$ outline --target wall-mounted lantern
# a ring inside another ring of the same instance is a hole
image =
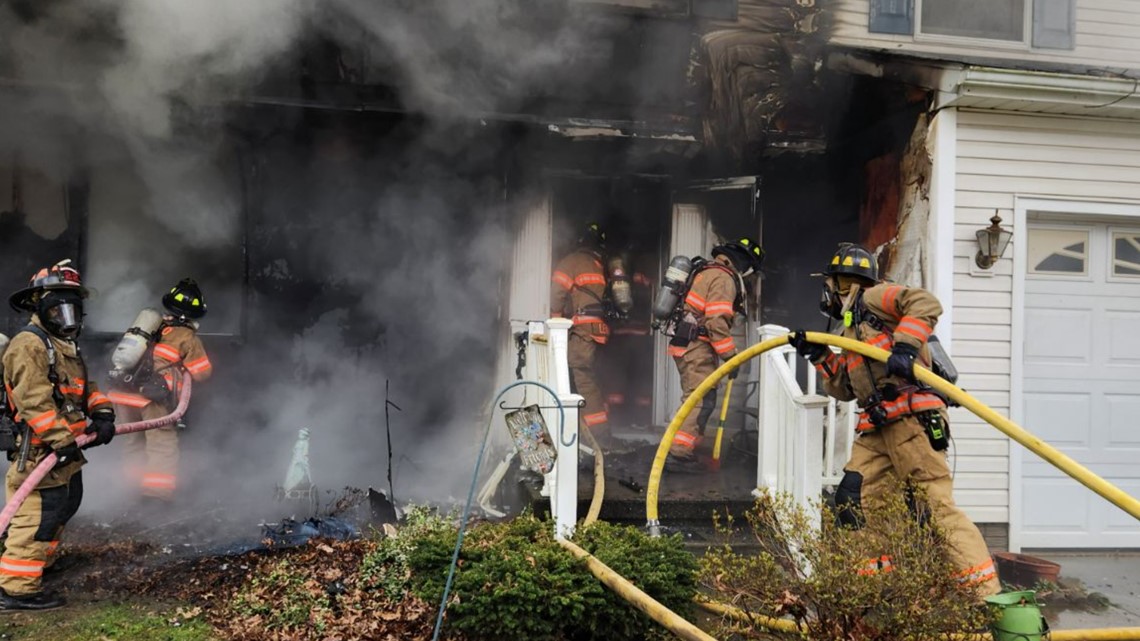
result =
[[[976,236],[979,250],[975,257],[975,264],[982,269],[990,269],[1001,257],[1012,238],[1012,232],[1000,226],[1002,219],[995,210],[995,215],[990,219],[991,225],[976,232]]]

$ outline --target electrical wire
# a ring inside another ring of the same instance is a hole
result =
[[[476,461],[472,481],[460,523],[457,540],[451,560],[443,594],[431,641],[438,641],[444,615],[458,562],[458,558],[464,537],[470,510],[478,482],[479,473],[495,414],[494,409],[504,394],[515,387],[530,385],[539,387],[550,393],[554,398],[559,411],[559,441],[567,447],[575,446],[577,438],[576,434],[570,441],[566,441],[564,432],[565,426],[565,414],[563,405],[558,395],[551,387],[539,382],[523,380],[511,383],[501,388],[492,402],[479,452]]]

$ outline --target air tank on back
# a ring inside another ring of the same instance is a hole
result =
[[[666,321],[671,315],[684,291],[693,267],[692,260],[682,254],[672,258],[665,272],[660,289],[653,308],[653,316],[656,321]]]
[[[611,298],[618,312],[623,316],[628,315],[633,308],[634,303],[632,293],[632,288],[628,272],[626,268],[624,258],[620,255],[616,255],[609,258],[607,265],[609,276]]]
[[[162,324],[162,313],[152,308],[144,308],[139,313],[130,328],[126,331],[111,355],[112,370],[108,374],[113,381],[130,381]]]

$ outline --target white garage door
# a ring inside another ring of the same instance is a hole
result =
[[[1140,496],[1140,222],[1134,228],[1104,224],[1062,224],[1031,221],[1027,233],[1024,341],[1024,423],[1029,430],[1133,496]],[[1023,456],[1023,547],[1140,547],[1140,525],[1135,519],[1029,452]]]

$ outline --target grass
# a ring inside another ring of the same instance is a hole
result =
[[[218,639],[210,625],[197,617],[199,613],[180,607],[155,604],[121,603],[99,603],[73,606],[63,609],[34,614],[18,613],[0,615],[0,639],[7,640],[33,639],[39,641],[213,641]]]

